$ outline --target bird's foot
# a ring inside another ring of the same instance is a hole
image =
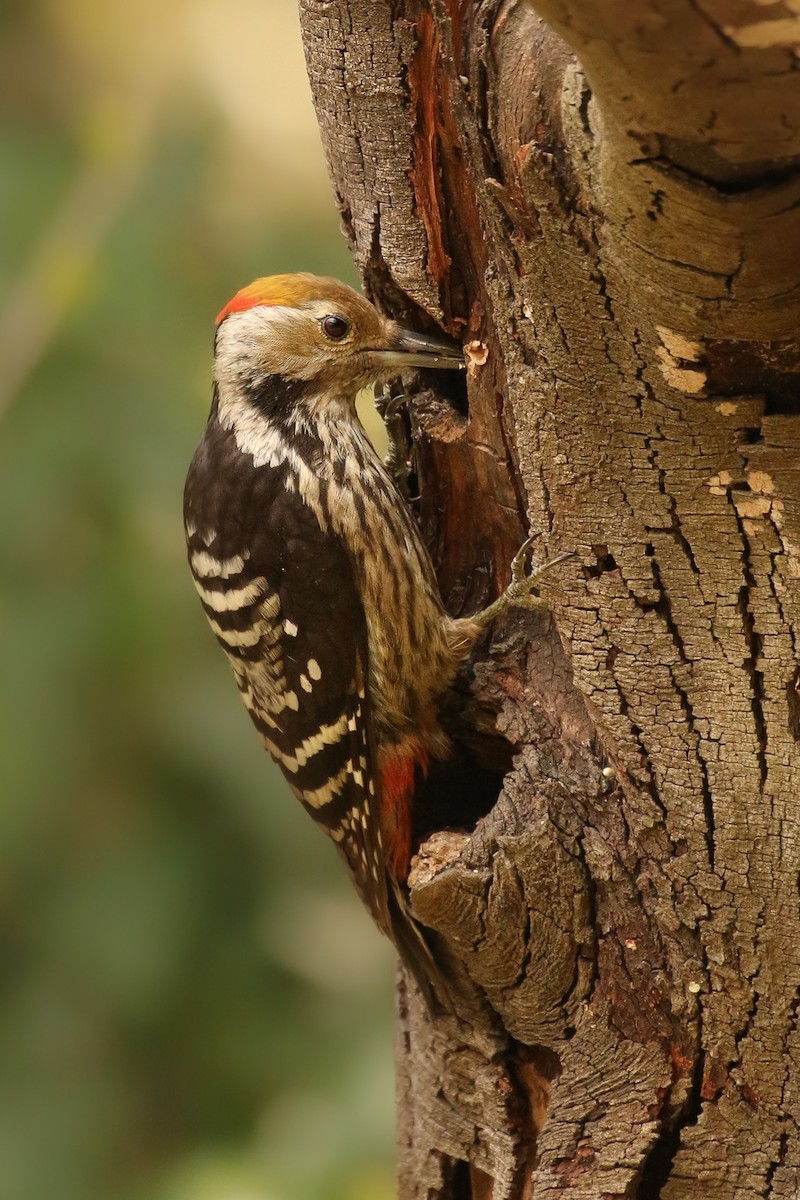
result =
[[[388,386],[381,397],[376,397],[375,405],[378,410],[379,414],[385,423],[396,419],[402,415],[402,412],[407,403],[409,398],[406,393],[402,393],[392,394]]]
[[[408,395],[403,392],[392,393],[392,389],[387,384],[380,395],[375,396],[375,406],[384,424],[388,440],[388,449],[384,461],[384,466],[391,476],[398,490],[406,501],[410,500],[409,478],[412,456],[412,446],[409,428],[403,412],[408,400]]]
[[[574,555],[574,551],[567,551],[539,565],[535,565],[529,562],[530,552],[539,535],[532,535],[521,546],[511,563],[511,580],[507,588],[499,598],[473,618],[484,626],[509,607],[517,607],[531,610],[544,609],[548,607],[545,601],[536,594],[536,587],[543,576],[557,566]]]
[[[539,535],[533,535],[524,542],[513,559],[511,565],[511,580],[501,599],[508,605],[533,609],[545,607],[545,602],[534,591],[540,579],[558,565],[574,555],[574,551],[567,551],[539,565],[529,564],[531,548]]]

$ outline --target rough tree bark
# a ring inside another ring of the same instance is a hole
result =
[[[461,752],[434,784],[452,809],[430,807],[412,883],[412,902],[458,981],[459,1015],[430,1021],[408,980],[400,980],[398,1041],[400,1193],[404,1200],[515,1200],[526,1197],[786,1197],[800,1195],[800,909],[799,905],[800,703],[797,643],[800,609],[800,4],[790,0],[300,0],[309,71],[338,202],[368,293],[396,317],[472,341],[469,377],[449,396],[422,390],[413,408],[420,513],[452,611],[470,612],[496,595],[526,529],[542,531],[540,555],[575,549],[578,555],[541,586],[553,613],[504,619],[463,680],[450,718]]]

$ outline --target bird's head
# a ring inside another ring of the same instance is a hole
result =
[[[263,277],[239,291],[218,315],[215,348],[215,376],[219,385],[232,384],[255,390],[274,376],[308,389],[309,393],[351,402],[359,389],[411,367],[458,368],[464,365],[462,350],[454,344],[406,330],[382,315],[352,288],[334,279],[304,273]]]

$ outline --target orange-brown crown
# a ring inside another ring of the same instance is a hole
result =
[[[280,274],[260,278],[243,288],[221,309],[216,319],[217,326],[231,313],[245,310],[258,306],[280,306],[297,307],[306,301],[318,296],[320,284],[328,282],[310,274],[300,273],[298,274]]]

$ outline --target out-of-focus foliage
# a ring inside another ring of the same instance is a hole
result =
[[[0,1012],[0,1196],[7,1200],[374,1200],[391,1195],[391,952],[356,904],[331,848],[297,806],[258,744],[202,616],[185,568],[180,515],[183,475],[207,414],[212,316],[233,291],[256,274],[305,268],[354,278],[338,229],[307,91],[293,0],[143,0],[127,6],[99,0],[8,0],[0,40],[0,914],[4,933]]]

